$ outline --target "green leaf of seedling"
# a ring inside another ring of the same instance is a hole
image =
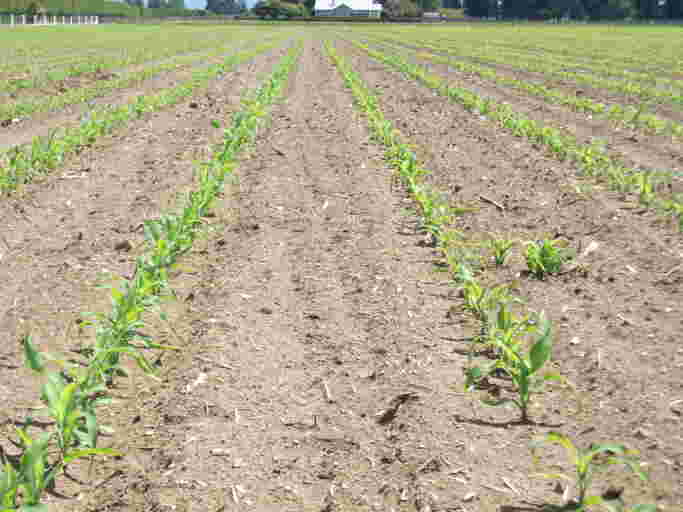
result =
[[[16,506],[16,497],[18,490],[18,476],[14,467],[9,462],[5,464],[4,469],[0,469],[0,506],[4,512],[4,510],[14,510]]]
[[[173,346],[174,345],[169,345],[154,343],[145,343],[145,348],[151,349],[168,350],[181,351],[182,349],[181,347]]]
[[[657,512],[657,505],[649,504],[639,504],[632,507],[631,508],[630,512]]]
[[[211,126],[216,129],[219,129],[220,127],[220,122],[217,120],[212,120],[211,122]]]
[[[63,460],[64,464],[68,464],[80,458],[84,458],[89,457],[95,455],[101,455],[119,457],[123,456],[122,453],[112,449],[94,448],[89,449],[79,450],[70,452],[65,456]]]
[[[579,451],[569,438],[560,433],[556,432],[549,432],[544,439],[547,442],[558,444],[564,447],[568,455],[570,461],[575,467],[579,465]]]
[[[605,500],[602,497],[598,496],[589,496],[585,498],[584,497],[583,505],[594,505],[605,504]]]
[[[585,452],[584,458],[587,460],[594,458],[597,454],[605,453],[611,455],[622,456],[627,453],[627,449],[624,445],[620,444],[612,443],[604,443],[591,446],[589,450]]]
[[[36,349],[31,340],[31,336],[25,336],[22,340],[26,362],[28,368],[41,374],[45,370],[44,364],[44,360],[40,352]]]
[[[36,440],[32,439],[24,432],[20,429],[17,429],[26,447],[20,459],[20,471],[22,478],[22,486],[25,490],[24,498],[28,505],[35,505],[39,504],[41,494],[50,482],[49,476],[45,472],[47,464],[47,452],[52,433],[44,433]]]
[[[49,510],[47,505],[38,503],[39,504],[27,505],[23,505],[19,508],[19,512],[48,512]],[[10,510],[9,512],[15,512],[11,510]]]
[[[547,361],[549,359],[552,348],[552,326],[550,320],[544,319],[542,327],[543,330],[540,336],[533,346],[529,354],[529,359],[531,364],[530,373],[534,373],[542,367]]]

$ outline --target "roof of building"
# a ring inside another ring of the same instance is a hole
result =
[[[355,11],[359,11],[374,10],[372,11],[382,10],[382,5],[376,3],[372,0],[316,0],[315,7],[315,11],[324,10],[329,10],[334,9],[342,5],[345,5]]]

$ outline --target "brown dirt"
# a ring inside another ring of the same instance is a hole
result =
[[[142,241],[141,220],[153,218],[176,204],[178,194],[183,192],[193,181],[193,160],[206,158],[211,143],[220,138],[222,131],[211,126],[211,119],[225,119],[238,108],[241,89],[254,87],[283,52],[279,50],[262,56],[211,82],[208,88],[174,109],[155,113],[133,122],[125,133],[106,138],[71,161],[61,172],[53,174],[42,183],[29,186],[23,196],[1,201],[0,215],[3,219],[0,277],[3,292],[0,298],[0,339],[1,351],[0,395],[4,405],[1,424],[21,419],[37,404],[38,381],[24,369],[18,339],[29,332],[43,350],[67,351],[89,340],[90,332],[81,333],[75,322],[84,311],[107,311],[110,307],[106,291],[94,287],[99,284],[111,284],[118,276],[130,274]],[[130,248],[116,247],[128,240]]]
[[[682,398],[680,337],[683,297],[683,237],[652,213],[594,183],[576,178],[576,169],[548,158],[528,143],[507,135],[442,98],[356,53],[345,43],[337,45],[380,98],[381,107],[432,172],[430,179],[454,204],[476,206],[478,211],[462,216],[457,227],[475,241],[495,233],[523,241],[551,236],[564,239],[580,253],[594,241],[598,248],[582,259],[586,272],[571,272],[542,281],[526,278],[519,245],[505,268],[486,267],[486,282],[517,282],[515,290],[531,310],[545,310],[555,323],[556,340],[553,364],[577,387],[538,395],[531,425],[516,424],[514,410],[483,408],[463,391],[466,342],[475,325],[461,312],[461,300],[445,274],[435,271],[436,253],[426,244],[408,200],[352,105],[352,97],[314,39],[309,39],[283,100],[238,168],[239,182],[229,189],[209,220],[207,234],[172,279],[179,301],[167,300],[163,307],[172,313],[169,325],[150,319],[150,330],[184,350],[162,360],[162,382],[156,383],[135,373],[112,391],[117,401],[102,420],[117,430],[105,443],[123,450],[124,458],[73,470],[85,485],[61,479],[58,490],[69,498],[49,498],[55,509],[69,511],[414,511],[515,512],[539,510],[534,504],[559,501],[550,483],[529,476],[539,471],[528,448],[528,441],[553,428],[573,436],[584,446],[593,441],[615,440],[640,449],[654,476],[651,487],[614,473],[628,500],[654,501],[674,512],[683,502],[681,408],[671,403]],[[129,272],[141,235],[136,229],[142,219],[152,217],[191,182],[191,159],[206,153],[207,143],[221,134],[207,123],[234,110],[238,93],[253,86],[274,60],[268,56],[214,84],[208,97],[149,117],[73,161],[65,172],[29,189],[28,198],[0,204],[0,214],[12,226],[6,237],[13,251],[3,255],[2,279],[10,283],[0,302],[3,366],[20,366],[16,337],[29,329],[42,347],[61,348],[79,339],[63,329],[82,309],[106,310],[106,293],[91,288],[102,268],[118,274]],[[0,374],[7,420],[21,418],[35,402],[37,383],[17,367]],[[133,243],[130,255],[112,249],[122,239]],[[504,206],[504,212],[479,198],[483,196]],[[575,185],[591,191],[577,195]]]
[[[259,136],[256,153],[240,165],[240,189],[228,206],[237,212],[238,224],[225,231],[209,250],[211,271],[193,292],[192,308],[197,316],[196,333],[185,362],[168,376],[168,386],[159,398],[148,399],[142,421],[155,431],[154,444],[165,447],[146,459],[144,499],[138,490],[141,475],[119,477],[114,488],[92,498],[104,509],[116,503],[127,510],[320,510],[325,501],[342,511],[396,505],[402,492],[414,503],[424,488],[416,469],[445,449],[435,438],[416,438],[412,429],[430,430],[417,419],[423,406],[436,396],[435,390],[411,375],[419,369],[413,362],[421,351],[437,343],[430,335],[448,301],[431,284],[420,281],[430,271],[429,249],[418,247],[413,218],[399,213],[408,204],[400,194],[391,192],[392,174],[383,164],[378,149],[368,144],[364,122],[354,114],[349,95],[317,45],[308,42],[298,70],[290,83],[287,101],[275,108],[268,130]],[[377,416],[403,393],[417,393],[400,408],[400,416],[383,426]]]
[[[616,104],[633,106],[637,107],[644,101],[640,97],[599,88],[591,87],[582,83],[577,83],[571,80],[554,78],[539,72],[521,70],[512,65],[481,62],[493,69],[518,79],[538,83],[561,90],[570,95],[578,94],[609,105]],[[649,106],[648,110],[665,119],[683,122],[683,106],[662,101]]]
[[[681,322],[683,237],[658,224],[655,216],[625,203],[617,196],[596,185],[588,197],[577,196],[574,190],[576,170],[545,157],[524,141],[505,134],[431,92],[378,65],[356,56],[353,63],[372,89],[381,93],[381,104],[388,118],[397,124],[425,158],[435,184],[449,194],[455,204],[477,204],[479,212],[464,216],[460,228],[473,240],[485,240],[496,234],[523,241],[552,237],[567,240],[579,253],[595,241],[599,248],[584,260],[589,269],[587,275],[572,273],[543,281],[519,278],[524,266],[519,247],[509,269],[486,269],[491,284],[518,281],[518,291],[532,310],[545,310],[558,325],[555,358],[561,370],[578,387],[575,396],[562,404],[549,394],[544,408],[553,422],[562,422],[562,431],[578,435],[590,426],[590,440],[619,439],[640,448],[653,467],[655,486],[663,503],[680,504],[681,475],[680,420],[668,406],[681,392],[680,376],[683,353],[678,344]],[[532,433],[523,428],[504,443],[511,443],[505,458],[524,461],[523,440]],[[482,195],[506,207],[504,212],[483,201],[477,201]],[[490,445],[490,456],[495,457],[496,444]],[[517,482],[520,475],[507,474]],[[501,414],[483,413],[501,419]]]
[[[594,88],[582,83],[577,83],[571,80],[555,78],[547,74],[520,69],[512,64],[502,64],[460,56],[449,55],[448,53],[396,41],[397,45],[407,47],[421,52],[432,53],[451,58],[455,60],[471,61],[489,68],[503,75],[508,76],[558,89],[569,95],[580,95],[609,105],[616,104],[638,107],[643,101],[640,97],[599,88]],[[663,101],[648,105],[648,111],[656,113],[659,117],[683,123],[683,106]]]
[[[525,95],[513,89],[482,79],[476,75],[459,72],[446,65],[422,59],[415,60],[431,71],[448,79],[451,84],[471,90],[484,97],[509,105],[517,112],[530,119],[553,126],[563,128],[576,137],[581,144],[589,144],[597,140],[603,141],[607,150],[629,167],[670,171],[674,173],[672,193],[683,193],[683,155],[679,141],[667,136],[647,135],[609,121],[571,110],[564,106],[547,103],[541,98]]]
[[[210,57],[198,63],[190,64],[172,72],[163,72],[131,86],[116,90],[88,102],[69,105],[58,111],[42,112],[33,115],[16,123],[6,123],[0,126],[0,151],[15,146],[29,143],[37,136],[46,136],[53,130],[57,128],[61,129],[78,124],[83,115],[95,108],[104,107],[115,107],[124,105],[141,95],[155,94],[163,90],[174,87],[190,78],[193,72],[208,65],[221,62],[225,57]],[[89,85],[80,83],[81,77],[61,81],[69,84],[62,84],[64,88],[83,87]],[[226,49],[226,56],[230,53]]]

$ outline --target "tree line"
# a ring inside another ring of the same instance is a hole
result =
[[[608,20],[633,18],[652,19],[656,18],[673,19],[683,19],[683,0],[464,0],[465,13],[469,16],[478,17],[513,19],[544,19],[559,18],[597,20]]]

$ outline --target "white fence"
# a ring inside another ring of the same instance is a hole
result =
[[[39,15],[35,16],[19,15],[2,15],[0,18],[0,26],[10,27],[21,26],[39,26],[62,25],[82,25],[99,24],[99,16],[83,16],[79,15],[69,16],[61,16]]]

